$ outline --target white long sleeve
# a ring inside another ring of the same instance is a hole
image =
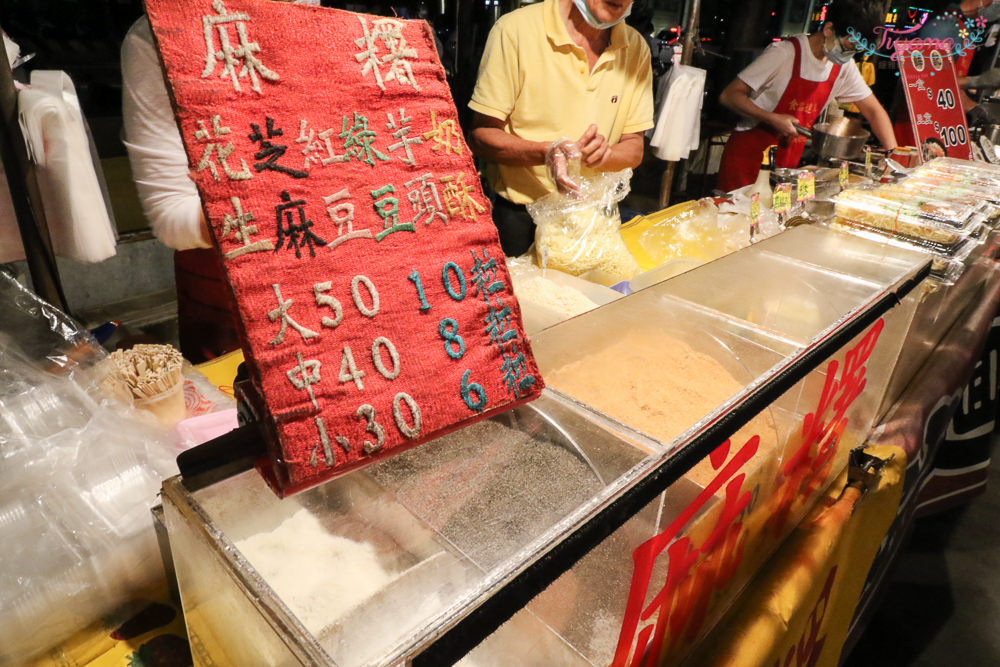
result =
[[[173,113],[148,20],[145,16],[130,27],[121,49],[121,62],[123,78],[123,117],[126,147],[142,207],[156,237],[167,246],[179,250],[210,247],[203,239],[201,202],[194,182],[190,179],[188,160]]]

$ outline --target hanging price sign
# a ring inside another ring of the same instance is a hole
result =
[[[815,173],[811,171],[803,171],[799,173],[797,180],[797,201],[801,202],[815,199]]]
[[[177,120],[213,238],[235,298],[252,382],[262,398],[269,459],[258,466],[279,493],[290,493],[535,397],[543,385],[527,342],[496,232],[427,23],[261,0],[147,0],[146,6],[169,83]]]
[[[759,224],[762,215],[760,201],[760,194],[756,192],[751,194],[750,203],[750,217],[753,224],[755,225]]]
[[[961,104],[956,74],[952,58],[941,50],[940,45],[935,42],[910,41],[896,44],[896,54],[914,134],[923,160],[947,156],[972,160],[972,151],[964,111]]]
[[[784,213],[791,210],[791,183],[781,183],[775,188],[773,196],[773,210],[777,213]]]

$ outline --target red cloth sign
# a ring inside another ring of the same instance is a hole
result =
[[[542,382],[527,342],[491,216],[426,23],[260,0],[147,0],[147,9],[170,86],[175,111],[205,212],[237,302],[251,378],[265,400],[265,424],[270,430],[271,463],[262,470],[280,494],[292,492],[525,401],[540,393]]]
[[[959,96],[957,78],[952,58],[942,51],[936,42],[909,42],[896,44],[896,53],[915,139],[924,160],[946,156],[972,160],[972,151],[964,112]]]

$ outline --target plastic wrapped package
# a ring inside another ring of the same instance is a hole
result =
[[[17,313],[23,325],[0,334],[0,541],[5,545],[0,560],[0,665],[22,664],[36,654],[72,635],[164,578],[162,563],[149,509],[156,503],[161,480],[176,472],[171,434],[138,417],[132,407],[101,396],[96,369],[105,369],[103,352],[63,315],[26,291],[0,291],[0,310]],[[64,355],[67,350],[81,350],[73,341],[87,341],[86,356]],[[41,335],[54,344],[46,355],[34,337]],[[6,297],[17,294],[14,304]]]
[[[629,193],[630,168],[620,172],[606,173],[580,179],[580,191],[570,193],[552,193],[527,206],[536,226],[534,250],[537,264],[544,268],[552,268],[605,285],[611,285],[631,278],[640,271],[640,267],[625,245],[620,232],[621,224],[618,203]]]
[[[835,214],[839,222],[852,226],[870,229],[902,237],[935,250],[949,252],[969,237],[982,230],[982,224],[985,219],[974,207],[925,198],[921,199],[877,190],[858,190],[847,190],[835,199]]]
[[[947,248],[943,248],[918,240],[894,234],[885,230],[872,228],[843,219],[837,218],[827,224],[830,228],[850,233],[860,237],[902,248],[922,251],[932,255],[931,275],[940,284],[951,285],[961,276],[965,269],[965,261],[980,242],[975,238],[966,238]],[[979,224],[979,230],[985,229],[985,225]]]
[[[553,269],[542,269],[535,265],[526,257],[507,259],[507,264],[511,277],[513,288],[520,304],[526,332],[530,336],[548,327],[622,297],[620,292]]]
[[[971,208],[988,219],[994,219],[1000,212],[996,202],[1000,202],[1000,189],[995,189],[985,186],[947,181],[943,182],[928,176],[913,176],[896,183],[881,186],[880,192],[915,198],[923,200],[944,202],[953,205]]]
[[[1000,188],[1000,168],[985,162],[977,162],[952,158],[938,158],[927,162],[916,169],[913,175],[923,175],[934,176],[940,180],[953,181],[996,188]]]

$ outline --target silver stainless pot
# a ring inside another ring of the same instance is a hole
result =
[[[860,123],[855,119],[848,119],[842,118],[830,123],[816,123],[810,131],[797,126],[800,133],[807,137],[811,137],[813,150],[822,158],[851,159],[860,155],[865,144],[872,134],[861,128]]]
[[[818,123],[812,127],[812,143],[813,149],[820,157],[829,158],[850,159],[860,155],[865,144],[871,135],[868,131],[861,129],[853,130],[853,134],[838,134],[830,133],[830,126],[826,123]]]

